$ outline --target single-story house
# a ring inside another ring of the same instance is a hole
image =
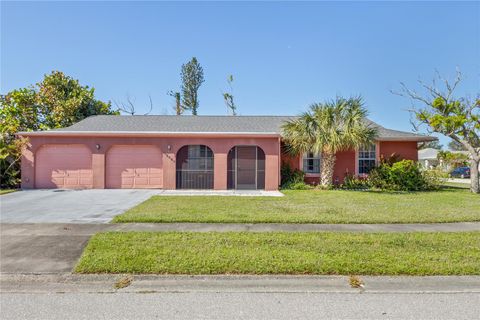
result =
[[[102,115],[87,118],[67,128],[44,131],[22,132],[17,135],[29,138],[28,146],[23,151],[21,168],[22,174],[21,180],[22,188],[152,188],[175,189],[254,189],[277,190],[280,184],[280,170],[282,163],[289,163],[291,167],[305,171],[307,182],[318,183],[321,158],[316,154],[308,154],[293,158],[282,153],[282,123],[294,117],[284,116],[173,116],[157,115],[135,116],[118,116]],[[369,122],[378,128],[378,139],[374,144],[361,150],[338,152],[333,182],[341,182],[347,174],[364,174],[379,161],[381,156],[388,157],[393,154],[406,159],[417,160],[417,142],[436,139],[418,134],[387,129],[377,124]]]
[[[452,164],[445,164],[443,160],[438,159],[438,154],[440,150],[431,148],[426,148],[418,151],[418,162],[425,168],[430,169],[434,168],[439,167],[447,171],[452,170],[455,166],[452,167]],[[455,151],[448,151],[454,154],[464,155],[466,159],[470,157],[469,151],[459,151],[453,150]]]
[[[438,158],[438,152],[439,150],[432,148],[424,148],[426,149],[422,149],[418,150],[418,160],[421,165],[425,168],[429,168],[429,169],[437,166],[440,164],[440,160]]]

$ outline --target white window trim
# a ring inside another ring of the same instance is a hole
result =
[[[368,176],[368,174],[359,174],[359,149],[356,149],[355,152],[355,175],[358,176]],[[375,153],[376,155],[375,160],[375,165],[378,165],[380,161],[380,143],[381,142],[377,141],[373,144],[375,144]]]
[[[307,177],[320,177],[320,172],[318,173],[309,173],[305,172],[303,167],[304,158],[306,153],[303,153],[299,158],[299,167],[301,171],[304,171],[306,178]],[[320,160],[320,169],[321,167],[321,156],[319,153],[318,156]]]

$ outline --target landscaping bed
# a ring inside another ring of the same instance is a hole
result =
[[[237,232],[219,233],[169,232],[164,233],[146,232],[109,232],[98,234],[92,237],[74,271],[81,273],[196,274],[331,274],[348,275],[352,274],[365,275],[480,275],[480,232],[450,233],[335,233],[331,232],[293,233],[278,232],[272,233],[241,233]]]
[[[122,214],[114,218],[113,222],[143,222],[147,223],[190,222],[217,223],[436,223],[449,222],[480,221],[480,196],[471,193],[466,189],[452,187],[444,188],[438,191],[420,192],[384,192],[333,190],[284,190],[285,197],[237,197],[215,196],[193,196],[189,197],[175,196],[155,196]]]

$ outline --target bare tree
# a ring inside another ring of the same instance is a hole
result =
[[[181,104],[181,96],[180,92],[169,91],[167,94],[170,96],[175,98],[175,104],[174,108],[176,115],[180,115],[183,113],[184,109]]]
[[[234,116],[237,115],[237,107],[234,101],[233,91],[233,87],[232,84],[234,79],[232,74],[227,77],[227,82],[229,87],[229,91],[225,92],[222,93],[224,99],[225,105],[226,103],[227,108]]]
[[[114,103],[118,110],[129,115],[134,115],[137,113],[136,108],[135,102],[135,98],[131,98],[128,94],[125,101],[118,101],[114,100]],[[151,113],[153,109],[153,102],[151,97],[149,94],[149,111],[143,114],[147,115]]]
[[[471,191],[475,193],[480,193],[479,176],[480,152],[480,96],[477,92],[477,99],[470,99],[466,97],[460,98],[454,98],[454,91],[463,79],[461,72],[457,70],[456,76],[453,82],[444,78],[437,72],[431,84],[427,84],[419,79],[419,83],[426,92],[426,94],[420,94],[401,83],[401,90],[393,93],[411,99],[413,107],[409,110],[415,118],[418,125],[425,125],[430,132],[435,132],[443,134],[464,147],[469,152],[471,159]],[[439,80],[442,85],[443,89],[439,89],[437,83]],[[423,107],[417,107],[415,103],[420,103]]]

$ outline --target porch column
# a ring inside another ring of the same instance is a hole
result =
[[[214,155],[214,189],[217,190],[226,190],[227,188],[227,153],[223,152],[215,152]]]
[[[92,156],[92,161],[93,183],[93,188],[96,189],[105,189],[105,153],[93,153]]]
[[[33,189],[35,184],[34,185],[35,180],[34,163],[34,153],[29,146],[28,146],[23,149],[21,159],[21,189]]]
[[[176,189],[176,168],[175,153],[171,152],[167,153],[166,151],[165,153],[163,153],[162,163],[163,179],[163,189],[168,190],[172,190]]]
[[[278,173],[280,169],[279,164],[279,155],[277,154],[266,154],[265,165],[265,190],[268,191],[273,191],[278,190],[279,182],[279,177]]]

